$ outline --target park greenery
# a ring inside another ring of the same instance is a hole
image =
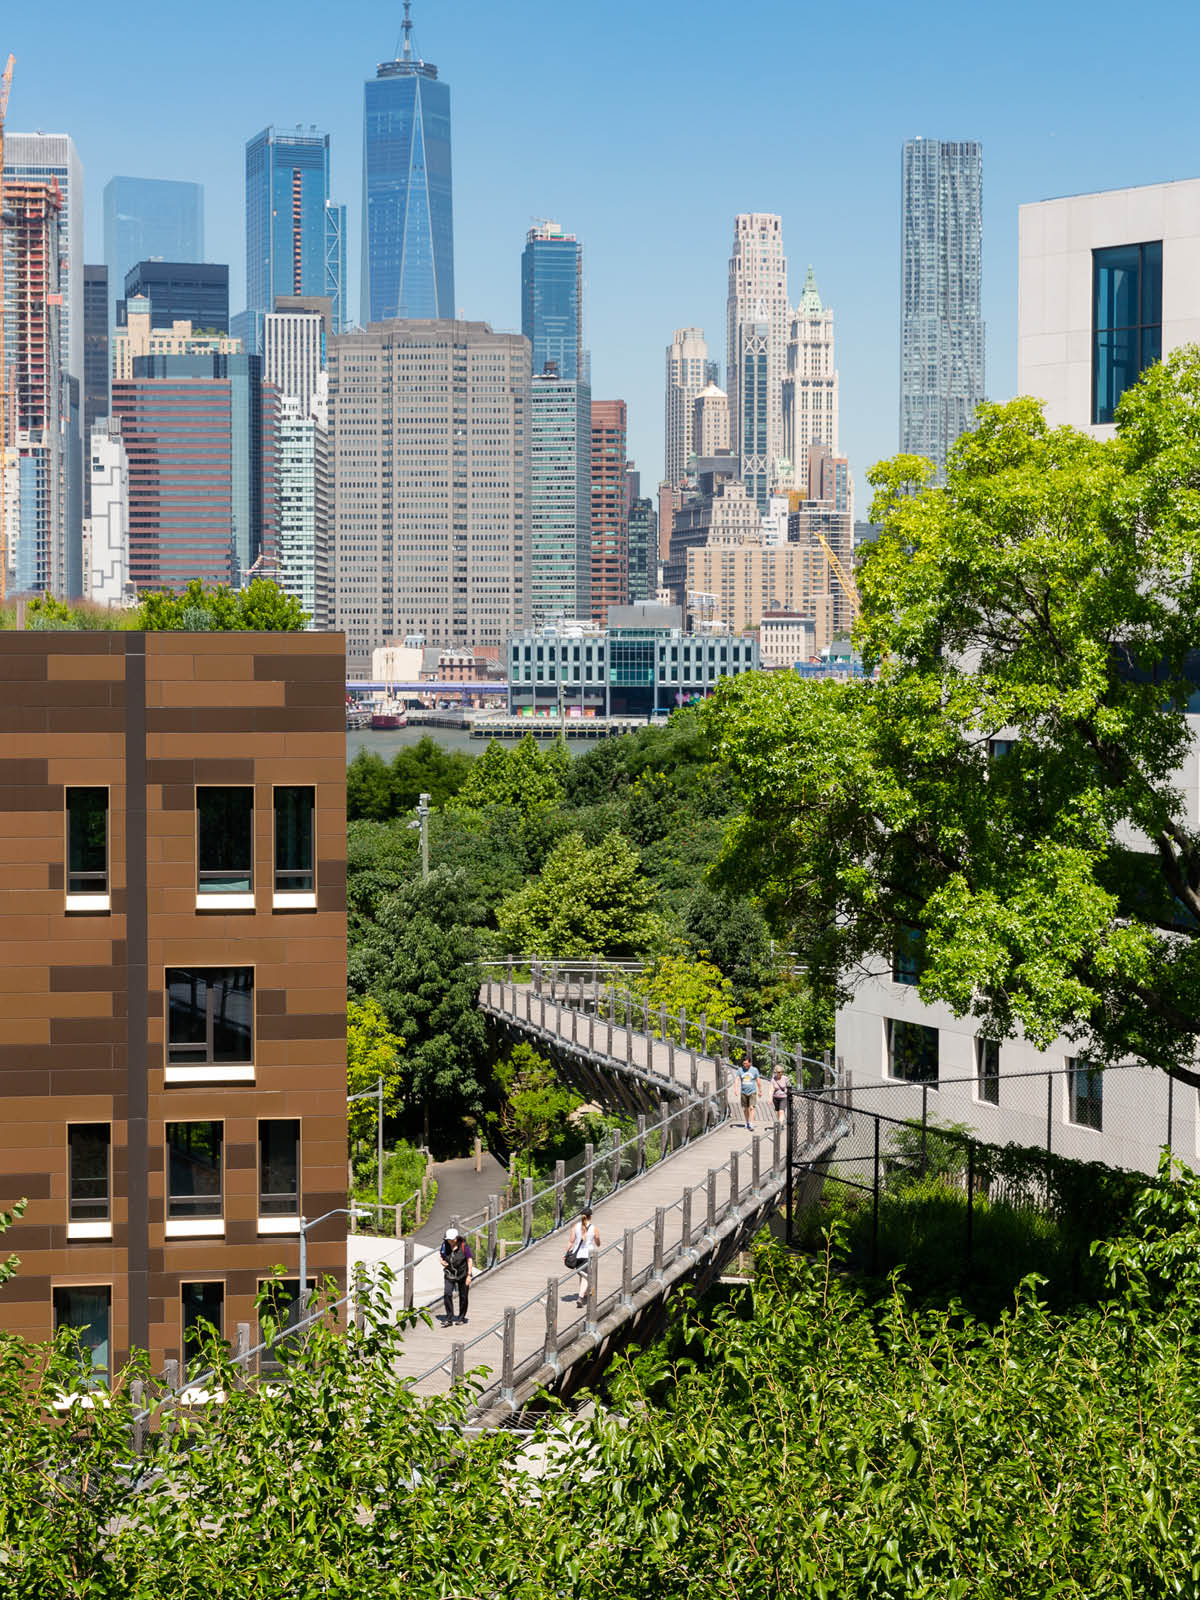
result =
[[[1200,1179],[1183,1169],[1135,1194],[1125,1229],[1096,1246],[1101,1290],[1095,1302],[1052,1312],[1035,1276],[1020,1285],[998,1317],[981,1321],[961,1304],[918,1304],[902,1280],[858,1284],[846,1275],[840,1226],[799,1257],[766,1239],[757,1248],[754,1284],[732,1301],[686,1308],[667,1342],[614,1362],[594,1418],[561,1422],[550,1412],[543,1442],[500,1433],[469,1442],[457,1433],[471,1390],[423,1400],[393,1376],[405,1334],[381,1291],[366,1291],[361,1329],[338,1312],[276,1349],[281,1368],[272,1383],[243,1385],[215,1340],[192,1358],[224,1403],[153,1409],[141,1455],[134,1450],[135,1378],[156,1407],[160,1393],[137,1361],[99,1399],[65,1333],[50,1347],[0,1333],[0,1435],[5,1441],[4,1493],[0,1496],[0,1598],[59,1595],[69,1600],[392,1595],[501,1595],[523,1600],[643,1600],[704,1594],[763,1600],[784,1596],[981,1597],[1052,1594],[1066,1600],[1200,1596]],[[272,1330],[270,1296],[260,1314]]]
[[[1099,1064],[1139,1058],[1200,1086],[1200,834],[1185,779],[1200,678],[1200,348],[1187,347],[1152,369],[1120,401],[1115,438],[1100,440],[1047,422],[1033,399],[981,407],[977,426],[952,451],[946,488],[920,490],[928,464],[907,456],[875,467],[872,518],[883,526],[858,571],[863,607],[855,638],[877,680],[821,684],[756,673],[723,685],[701,717],[723,778],[737,796],[717,878],[758,903],[775,933],[799,951],[821,1000],[847,995],[863,971],[887,971],[898,940],[921,958],[920,995],[974,1015],[993,1038],[1021,1034],[1043,1047],[1064,1033]]]
[[[195,579],[180,591],[165,590],[141,594],[134,605],[121,610],[79,601],[67,602],[46,594],[33,597],[25,603],[24,625],[32,631],[158,631],[171,630],[201,632],[248,631],[302,631],[310,619],[298,602],[270,579],[254,578],[243,588],[233,589],[225,585],[207,586]],[[18,618],[16,602],[0,608],[0,631],[15,629]]]

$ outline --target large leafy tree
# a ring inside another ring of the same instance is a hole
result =
[[[880,538],[862,562],[859,644],[879,681],[828,685],[752,675],[725,686],[706,714],[710,730],[740,789],[744,808],[727,836],[725,877],[757,894],[778,931],[801,948],[815,983],[845,995],[861,971],[886,969],[898,937],[922,946],[921,994],[977,1016],[999,1037],[1019,1031],[1044,1046],[1062,1031],[1099,1060],[1142,1058],[1194,1083],[1200,1005],[1200,831],[1184,774],[1195,748],[1187,714],[1200,681],[1200,351],[1190,347],[1150,371],[1120,404],[1116,438],[1104,441],[1048,424],[1032,399],[981,408],[978,425],[953,451],[945,489],[923,488],[924,463],[904,456],[873,470]]]
[[[465,781],[451,802],[452,809],[460,813],[480,812],[495,807],[511,808],[527,818],[533,813],[560,805],[563,801],[570,758],[563,740],[555,740],[546,751],[540,751],[532,734],[527,734],[514,746],[508,749],[495,740],[490,741],[482,755],[473,762]]]
[[[664,925],[654,909],[654,887],[642,874],[639,854],[624,836],[614,832],[590,848],[581,835],[573,833],[564,838],[551,853],[540,876],[509,897],[498,909],[497,920],[510,949],[518,953],[560,959],[575,959],[593,956],[627,957],[643,953],[664,942]]]

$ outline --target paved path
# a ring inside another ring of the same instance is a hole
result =
[[[482,1171],[476,1173],[474,1155],[433,1164],[430,1175],[437,1180],[438,1189],[433,1208],[421,1229],[414,1236],[416,1243],[429,1246],[439,1246],[453,1216],[464,1217],[485,1208],[491,1195],[502,1194],[507,1180],[507,1170],[490,1151],[483,1151],[482,1156]]]

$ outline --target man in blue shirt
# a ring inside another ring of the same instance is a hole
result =
[[[756,1100],[760,1091],[759,1073],[750,1056],[746,1053],[738,1070],[741,1105],[745,1128],[752,1131]]]

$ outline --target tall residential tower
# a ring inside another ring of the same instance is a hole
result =
[[[365,325],[395,318],[442,319],[454,317],[454,293],[450,87],[438,79],[436,66],[413,56],[411,36],[410,0],[405,0],[404,41],[400,58],[379,65],[376,78],[364,84],[364,125],[361,322]]]
[[[782,407],[782,394],[791,311],[788,297],[787,264],[783,251],[781,217],[773,214],[738,214],[735,219],[728,280],[726,389],[729,397],[732,448],[741,458],[741,474],[760,510],[764,510],[779,460],[785,455]]]
[[[694,430],[694,402],[708,382],[708,348],[701,328],[688,327],[675,330],[671,343],[666,350],[665,421],[665,480],[672,485],[680,485],[687,479],[690,459],[695,453]]]
[[[548,220],[537,223],[528,233],[522,257],[521,276],[522,333],[532,345],[532,370],[535,375],[544,372],[547,362],[554,362],[559,379],[572,382],[585,378],[582,338],[582,247],[574,235],[564,233],[559,224]]]
[[[947,453],[959,436],[973,425],[975,409],[985,396],[984,327],[981,311],[982,247],[982,146],[974,141],[949,142],[917,138],[904,143],[902,171],[902,229],[900,451],[930,458],[943,480]]]

